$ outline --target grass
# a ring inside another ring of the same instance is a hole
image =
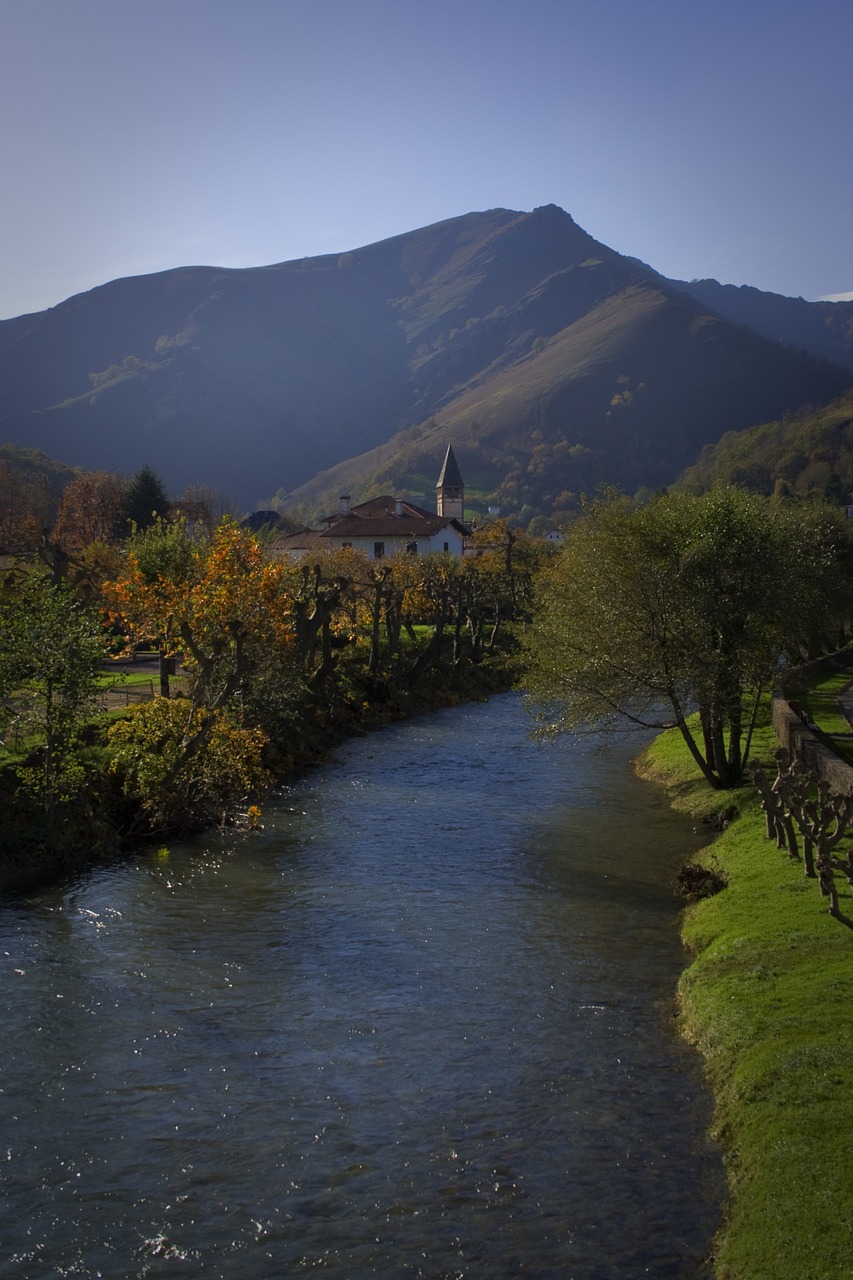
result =
[[[150,671],[131,673],[123,670],[121,671],[105,671],[97,680],[97,687],[101,689],[122,688],[143,685],[148,685],[153,682],[159,682],[159,675]]]
[[[851,685],[851,675],[849,669],[834,671],[821,677],[809,686],[788,691],[789,697],[799,706],[808,722],[817,728],[830,748],[853,767],[853,731],[850,723],[838,704],[838,696]]]
[[[850,735],[851,725],[839,707],[837,699],[851,683],[851,675],[849,669],[829,673],[816,680],[810,687],[793,692],[789,695],[799,704],[810,723],[815,724],[825,735]]]
[[[687,908],[683,920],[683,939],[695,957],[682,978],[679,992],[683,1032],[703,1053],[716,1101],[715,1129],[725,1155],[730,1192],[726,1224],[717,1243],[716,1274],[719,1280],[839,1280],[853,1276],[853,1179],[850,1174],[850,1144],[853,1122],[853,932],[829,916],[814,881],[805,881],[801,868],[765,838],[763,815],[752,789],[713,794],[698,777],[678,734],[670,732],[651,745],[642,772],[664,782],[678,806],[706,819],[737,807],[726,829],[704,850],[704,860],[729,880],[725,890]],[[776,744],[766,724],[758,735],[757,751],[764,755]]]

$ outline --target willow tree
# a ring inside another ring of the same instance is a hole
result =
[[[813,504],[774,501],[737,489],[720,489],[706,495],[666,494],[639,508],[622,499],[596,501],[570,529],[559,557],[541,573],[529,644],[529,688],[545,725],[556,731],[600,727],[621,718],[656,729],[677,727],[706,780],[718,789],[738,784],[743,776],[759,701],[787,662],[799,662],[825,635],[835,637],[846,615],[850,581],[848,532],[840,513]]]

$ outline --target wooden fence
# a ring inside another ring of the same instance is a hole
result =
[[[7,750],[17,752],[35,744],[34,733],[34,722],[31,710],[34,700],[23,692],[15,695],[0,711],[0,746],[5,746]],[[153,700],[160,692],[159,679],[152,678],[141,682],[127,683],[119,679],[112,684],[96,691],[91,703],[92,713],[97,716]],[[189,676],[180,674],[170,677],[170,689],[173,695],[190,693],[191,681]],[[3,715],[7,720],[3,726]]]

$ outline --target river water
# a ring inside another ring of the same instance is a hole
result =
[[[532,743],[519,697],[505,695],[386,730],[340,749],[335,762],[278,793],[265,810],[262,834],[214,836],[97,870],[74,882],[0,907],[3,1022],[0,1046],[0,1275],[20,1277],[220,1277],[237,1280],[320,1274],[342,1280],[367,1278],[599,1280],[701,1276],[722,1194],[718,1159],[705,1134],[710,1114],[696,1059],[675,1036],[672,999],[683,956],[670,880],[678,858],[696,845],[691,829],[629,767],[638,739],[616,740],[603,755],[586,740]]]

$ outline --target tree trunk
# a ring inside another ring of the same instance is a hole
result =
[[[161,646],[159,650],[159,676],[160,696],[168,699],[170,696],[170,666],[169,659],[166,655],[166,650]]]

